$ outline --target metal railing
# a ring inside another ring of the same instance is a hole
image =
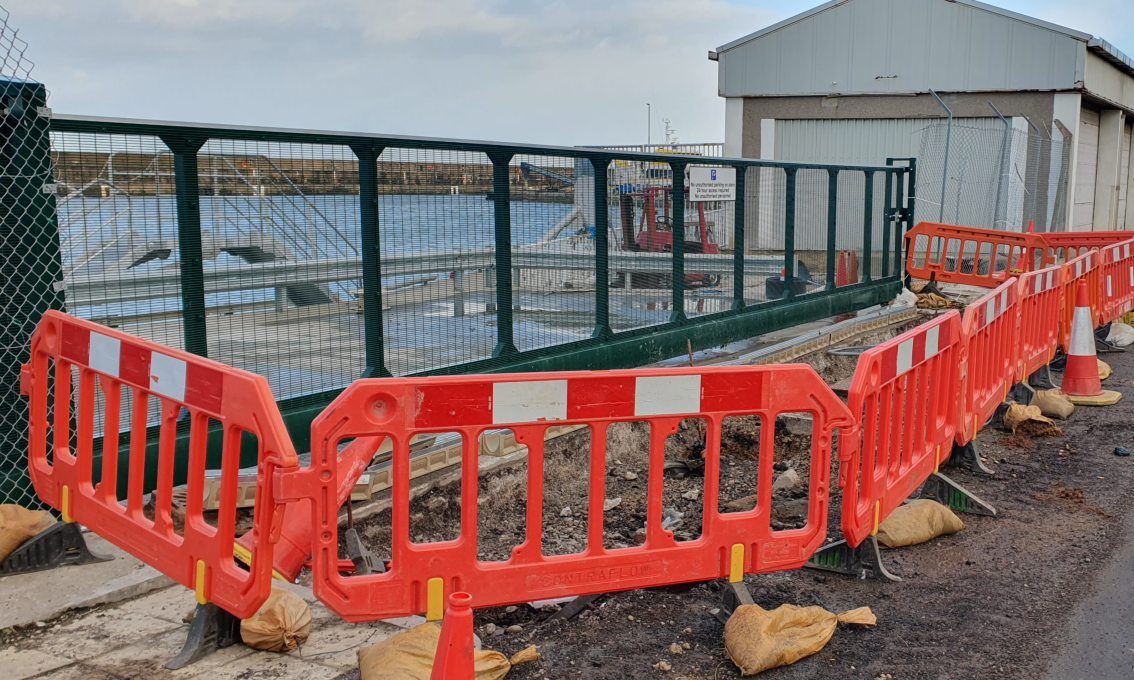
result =
[[[621,367],[633,366],[876,304],[894,296],[900,284],[902,235],[912,222],[913,159],[876,166],[841,166],[601,149],[54,115],[50,121],[51,150],[62,199],[49,229],[69,225],[58,259],[62,279],[28,275],[18,286],[61,296],[68,312],[268,376],[300,451],[305,448],[309,420],[344,387],[363,376]],[[736,172],[735,194],[698,202],[688,186],[691,167]],[[855,249],[861,261],[861,280],[838,279],[837,253]]]

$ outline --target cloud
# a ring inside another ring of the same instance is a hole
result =
[[[684,140],[719,140],[723,135],[723,105],[716,95],[716,66],[706,59],[707,50],[779,18],[785,12],[744,5],[734,0],[574,0],[435,0],[431,2],[346,0],[85,0],[6,0],[13,24],[22,28],[38,78],[48,84],[56,111],[105,115],[500,139],[567,144],[644,142],[646,100],[653,104],[656,138],[660,137],[661,117],[669,117]]]

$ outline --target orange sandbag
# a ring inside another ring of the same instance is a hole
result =
[[[291,652],[306,642],[310,633],[312,617],[309,606],[303,599],[291,591],[279,589],[274,589],[262,607],[251,617],[241,621],[240,631],[244,644],[258,650],[278,652]]]
[[[5,559],[25,542],[55,524],[56,520],[51,514],[45,511],[34,511],[15,504],[0,504],[0,561]]]

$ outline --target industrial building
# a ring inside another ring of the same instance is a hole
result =
[[[917,218],[1018,229],[1033,221],[1037,230],[1099,230],[1134,229],[1134,201],[1127,200],[1134,177],[1130,172],[1134,101],[1134,60],[1101,38],[971,0],[834,0],[718,47],[708,57],[718,62],[719,95],[726,101],[725,155],[767,159],[878,164],[888,157],[919,157]]]

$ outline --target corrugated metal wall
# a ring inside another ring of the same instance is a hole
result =
[[[1070,90],[1082,77],[1085,43],[1063,33],[971,6],[939,0],[850,0],[720,53],[718,77],[721,96],[793,95],[926,92],[930,87],[940,91]]]

